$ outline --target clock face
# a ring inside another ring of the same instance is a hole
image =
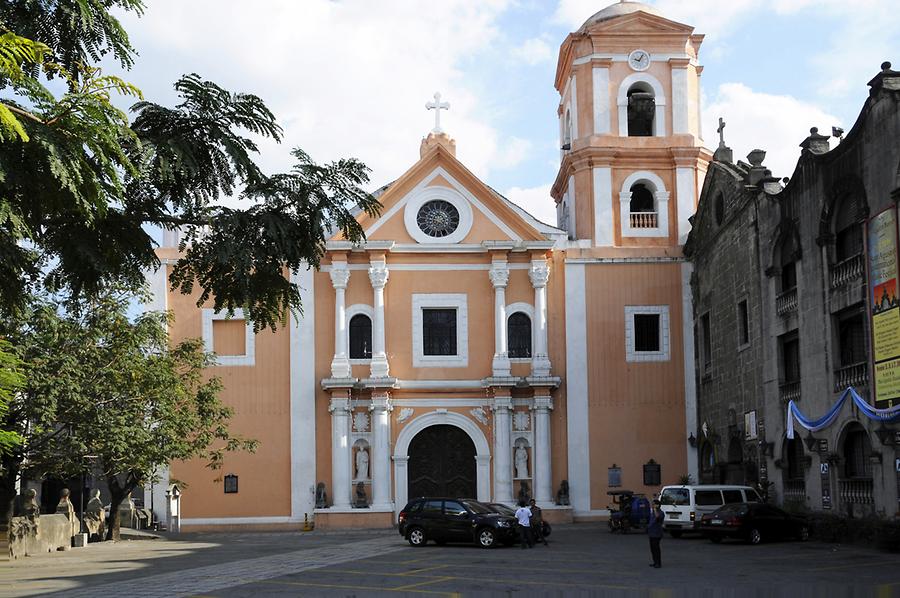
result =
[[[650,57],[649,53],[640,49],[638,49],[631,52],[628,58],[629,65],[633,70],[640,71],[646,70],[650,65]]]

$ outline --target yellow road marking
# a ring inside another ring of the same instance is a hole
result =
[[[393,591],[409,591],[415,588],[435,583],[438,583],[451,580],[458,579],[458,578],[450,576],[446,576],[432,579],[413,584],[397,587],[392,588]]]
[[[443,565],[438,565],[417,569],[412,570],[401,574],[403,576],[414,576],[423,572],[446,568],[451,565],[445,564]]]
[[[386,592],[395,592],[396,588],[384,588],[372,586],[315,583],[311,582],[295,582],[268,580],[263,580],[255,583],[262,583],[280,585],[323,588],[332,589],[343,589]],[[415,593],[438,595],[450,597],[459,595],[454,592],[448,592],[414,589],[408,591]]]

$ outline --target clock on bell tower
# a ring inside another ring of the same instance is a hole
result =
[[[711,154],[703,145],[701,133],[699,48],[704,36],[693,33],[693,27],[667,19],[655,8],[639,2],[621,1],[598,12],[567,37],[560,48],[555,84],[560,96],[559,104],[561,164],[551,192],[557,204],[558,226],[569,231],[569,238],[597,248],[663,248],[683,245],[689,230],[688,218],[694,213],[700,188]]]

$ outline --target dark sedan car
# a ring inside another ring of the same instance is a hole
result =
[[[757,545],[764,540],[794,538],[805,542],[809,536],[809,528],[807,520],[803,517],[791,514],[765,503],[736,503],[725,505],[712,513],[702,516],[699,530],[714,543],[719,543],[725,538],[739,538]]]
[[[515,543],[517,531],[515,518],[500,514],[488,506],[471,499],[447,498],[418,498],[409,502],[399,514],[398,522],[399,532],[412,546],[424,546],[430,539],[440,545],[450,542],[474,542],[484,548],[491,548],[500,543],[510,545]]]

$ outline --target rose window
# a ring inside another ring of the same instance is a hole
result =
[[[425,203],[419,210],[416,219],[417,224],[424,233],[431,237],[440,238],[448,236],[458,229],[460,218],[457,208],[447,201],[441,200],[433,200]]]

